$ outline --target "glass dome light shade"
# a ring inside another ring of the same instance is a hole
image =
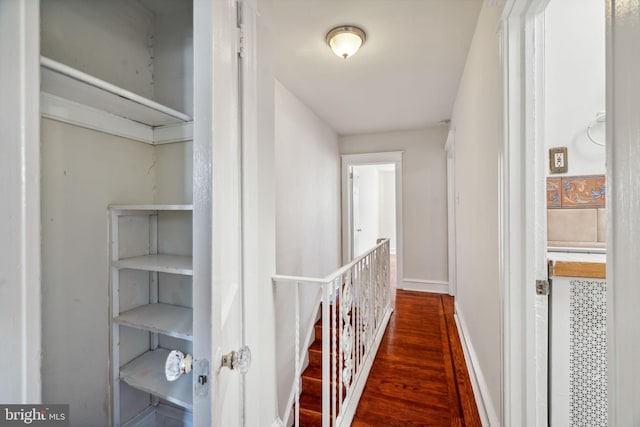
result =
[[[336,27],[327,34],[327,41],[331,48],[337,56],[346,59],[354,55],[359,49],[364,42],[366,38],[364,31],[356,27],[347,26],[343,27]]]

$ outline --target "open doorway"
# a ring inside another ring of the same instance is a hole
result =
[[[605,5],[603,0],[571,0],[563,2],[550,1],[544,11],[544,80],[542,85],[544,121],[543,126],[545,150],[554,162],[546,165],[545,192],[547,256],[551,263],[550,289],[548,299],[548,417],[550,426],[606,425],[608,418],[607,384],[606,243],[606,217],[607,199],[605,133]]]
[[[343,225],[343,260],[345,264],[361,255],[374,246],[379,238],[390,238],[390,251],[391,285],[395,288],[402,273],[402,178],[401,152],[346,155],[342,156]]]
[[[506,83],[510,89],[505,95],[505,142],[501,181],[501,250],[504,303],[504,391],[505,425],[522,424],[523,416],[530,425],[600,425],[607,420],[606,326],[605,279],[577,269],[569,271],[565,267],[597,266],[605,259],[602,250],[605,226],[598,216],[604,208],[605,151],[598,142],[604,143],[605,66],[604,3],[600,0],[556,2],[522,0],[507,13],[504,21],[508,28],[504,42]],[[531,166],[524,171],[508,166],[525,162]],[[524,257],[513,256],[513,248],[524,248]],[[554,261],[549,269],[548,258]],[[566,270],[560,275],[560,265]]]
[[[396,256],[397,249],[396,228],[395,168],[395,164],[389,163],[388,164],[360,165],[351,167],[350,176],[352,183],[351,195],[352,201],[352,234],[353,250],[352,259],[361,255],[376,245],[379,238],[390,238],[390,264],[392,288],[397,284],[394,275],[397,263]]]
[[[396,252],[395,181],[395,164],[381,164],[379,165],[364,165],[352,167],[353,184],[352,185],[353,213],[354,228],[353,232],[354,252],[354,257],[361,255],[376,244],[378,238],[390,238],[390,251],[393,256]]]

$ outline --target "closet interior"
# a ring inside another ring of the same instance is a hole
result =
[[[165,360],[169,350],[193,351],[192,262],[193,8],[191,0],[115,0],[105,1],[49,0],[41,2],[41,144],[42,300],[43,308],[42,401],[52,403],[71,403],[70,412],[76,425],[190,425],[192,417],[192,375],[185,375],[172,383],[165,379]]]

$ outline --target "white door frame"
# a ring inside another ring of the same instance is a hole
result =
[[[450,129],[448,135],[445,145],[445,149],[447,158],[447,196],[448,254],[448,281],[449,295],[455,296],[457,292],[457,284],[456,279],[457,275],[456,235],[456,207],[455,172],[455,129]]]
[[[395,151],[391,152],[387,152],[341,155],[342,185],[342,219],[343,265],[351,261],[353,228],[352,214],[351,183],[349,172],[350,168],[354,166],[359,166],[383,164],[395,164],[396,230],[396,284],[399,288],[402,284],[403,272],[403,226],[402,163],[403,151]]]
[[[243,167],[242,171],[243,223],[244,329],[243,344],[249,345],[254,356],[251,367],[245,377],[243,418],[246,426],[270,425],[279,426],[278,418],[275,343],[275,319],[271,276],[276,272],[275,199],[275,175],[273,123],[268,123],[268,115],[259,115],[259,109],[267,102],[273,110],[273,76],[264,70],[269,61],[260,61],[262,54],[259,50],[259,44],[268,42],[257,38],[258,0],[242,0],[242,22],[244,45],[242,60],[242,84],[243,110],[242,125]]]
[[[640,39],[640,5],[636,2],[621,0],[607,0],[606,22],[607,80],[606,120],[607,136],[606,150],[607,154],[607,264],[608,372],[609,426],[639,425],[640,421],[640,365],[640,315],[637,308],[640,297],[640,288],[637,284],[637,279],[640,275],[640,257],[638,201],[640,197],[640,171],[637,166],[640,161],[640,125],[637,120],[640,115],[640,91],[637,83],[640,70],[640,55],[637,44]]]
[[[41,248],[40,221],[40,17],[39,2],[28,0],[0,1],[0,55],[3,59],[0,68],[0,127],[2,134],[0,145],[0,181],[2,183],[0,217],[0,314],[0,340],[4,350],[0,356],[0,366],[7,367],[0,372],[0,400],[4,403],[39,403],[41,399]]]
[[[502,42],[504,115],[503,144],[499,166],[501,170],[499,190],[500,210],[500,278],[503,306],[501,323],[502,331],[502,396],[501,403],[502,425],[547,426],[547,297],[535,295],[535,283],[537,279],[546,279],[546,222],[544,174],[543,109],[544,10],[550,0],[508,0],[504,8],[500,31]]]
[[[243,181],[242,112],[239,54],[240,50],[239,13],[242,9],[234,0],[215,1],[199,0],[194,2],[194,129],[193,152],[193,345],[194,371],[193,426],[244,426],[244,395],[242,374],[222,367],[222,355],[239,349],[243,342],[244,274],[242,185]],[[204,387],[198,380],[204,373],[208,378]],[[208,361],[208,370],[202,367],[203,361]]]

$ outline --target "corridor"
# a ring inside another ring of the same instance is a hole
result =
[[[454,299],[447,295],[397,290],[396,295],[396,306],[382,341],[352,424],[354,426],[481,426],[481,424],[454,319]]]

